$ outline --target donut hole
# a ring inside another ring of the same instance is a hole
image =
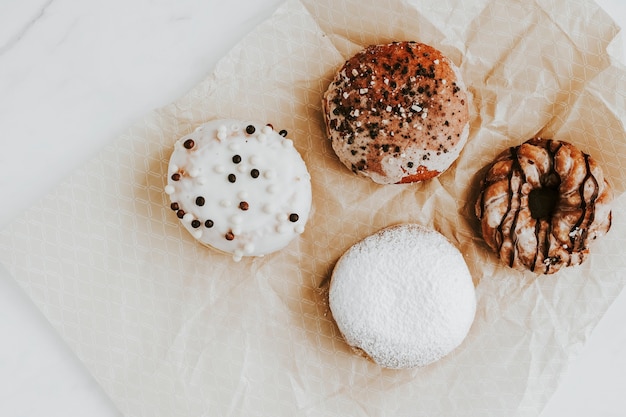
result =
[[[531,190],[528,197],[529,208],[532,216],[535,219],[548,219],[552,217],[559,198],[558,189],[557,187],[544,187]]]

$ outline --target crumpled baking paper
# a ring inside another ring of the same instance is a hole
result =
[[[623,196],[615,202],[613,230],[594,246],[587,262],[549,277],[504,268],[478,237],[472,211],[478,173],[499,151],[537,135],[571,141],[600,161],[619,198],[626,188],[625,70],[606,53],[620,29],[595,3],[558,0],[515,1],[485,0],[471,2],[404,0],[369,1],[289,0],[227,54],[203,82],[178,101],[144,117],[0,234],[0,259],[126,416],[537,416],[554,390],[571,356],[578,352],[592,329],[625,284],[626,202]],[[439,178],[422,184],[380,186],[352,174],[336,158],[323,132],[321,97],[337,68],[362,46],[396,40],[415,40],[433,45],[450,57],[460,68],[471,95],[471,136],[457,163]],[[449,356],[428,367],[409,370],[385,370],[352,352],[336,330],[323,293],[336,259],[355,242],[387,225],[413,221],[440,231],[462,250],[477,287],[478,309],[472,329],[463,344]],[[175,140],[204,122],[221,116],[265,121],[288,131],[312,174],[314,204],[306,232],[278,254],[238,262],[195,243],[171,211],[163,191],[168,159]]]

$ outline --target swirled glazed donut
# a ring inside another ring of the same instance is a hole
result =
[[[346,61],[338,72],[325,93],[323,101],[326,129],[334,151],[342,163],[356,174],[367,177],[379,184],[406,183],[426,180],[437,176],[449,168],[459,155],[469,135],[469,106],[467,93],[458,68],[438,50],[428,45],[414,42],[395,42],[390,44],[369,46]]]
[[[329,304],[334,320],[348,344],[383,367],[399,369],[427,365],[440,359],[459,346],[465,338],[473,322],[476,308],[476,297],[472,278],[463,257],[457,248],[440,233],[415,224],[403,224],[383,229],[357,243],[344,253],[333,269],[329,293]]]
[[[304,162],[291,140],[285,137],[286,131],[276,132],[270,125],[229,119],[212,121],[198,127],[194,132],[177,140],[169,162],[168,183],[164,189],[171,202],[171,208],[191,235],[203,244],[231,254],[237,262],[244,256],[261,256],[281,249],[303,231],[308,218],[312,199],[310,177]]]
[[[534,138],[516,147],[512,147],[501,153],[488,168],[481,182],[481,190],[475,205],[475,212],[481,224],[482,236],[489,247],[498,254],[499,258],[512,268],[546,274],[551,274],[566,266],[577,265],[584,261],[589,251],[589,244],[595,239],[607,233],[611,225],[611,214],[612,189],[594,159],[569,143],[555,140]]]

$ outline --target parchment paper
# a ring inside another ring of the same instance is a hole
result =
[[[599,160],[619,196],[626,190],[625,71],[605,52],[620,30],[593,2],[547,1],[423,1],[289,0],[223,58],[207,79],[175,103],[146,116],[0,234],[1,260],[127,416],[536,416],[558,384],[560,375],[626,281],[625,198],[615,203],[613,231],[594,246],[588,262],[548,277],[514,271],[502,266],[476,234],[472,209],[478,171],[503,149],[537,134],[573,142]],[[417,40],[438,47],[459,66],[472,95],[471,138],[455,166],[439,178],[420,185],[380,186],[354,176],[338,162],[323,134],[321,96],[338,66],[362,46],[396,40]],[[426,368],[401,371],[384,370],[351,352],[339,335],[325,302],[323,288],[335,261],[352,244],[380,228],[402,222],[415,222],[435,228],[454,242],[464,255],[476,283],[478,302],[476,320],[465,343],[448,357]],[[204,122],[221,116],[264,120],[287,130],[312,173],[314,208],[305,233],[280,253],[239,263],[195,243],[169,208],[163,190],[168,158],[175,140]]]

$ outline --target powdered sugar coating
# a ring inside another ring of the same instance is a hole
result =
[[[459,346],[466,336],[474,319],[476,307],[475,289],[467,266],[460,252],[440,233],[415,224],[404,224],[386,228],[354,245],[341,257],[333,270],[329,295],[330,307],[334,318],[347,343],[362,350],[379,365],[388,368],[408,368],[427,365],[438,360]]]
[[[310,177],[303,159],[295,148],[292,141],[275,131],[270,125],[254,122],[227,119],[211,121],[198,127],[194,132],[177,140],[169,164],[167,185],[164,190],[169,196],[174,210],[187,230],[201,243],[231,254],[237,262],[244,256],[261,256],[281,249],[303,231],[309,215],[312,199]]]

